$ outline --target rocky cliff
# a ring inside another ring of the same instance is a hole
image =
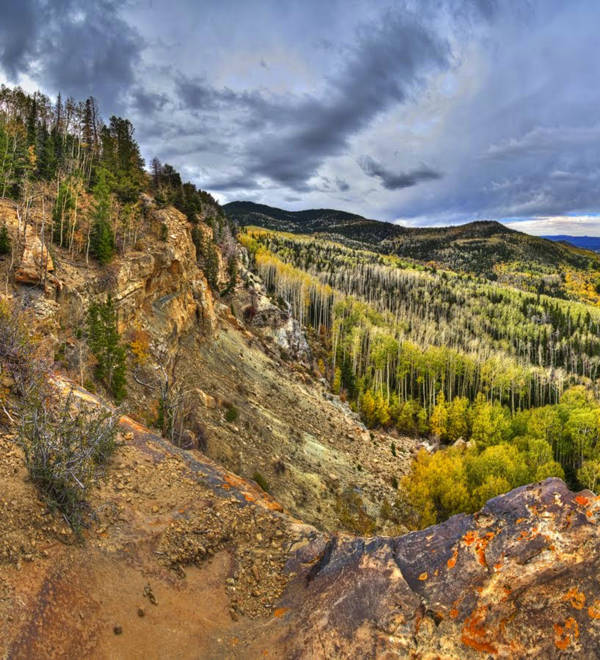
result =
[[[151,197],[143,195],[141,199],[145,221],[134,247],[118,258],[107,268],[101,268],[91,260],[72,260],[66,251],[54,248],[55,259],[42,246],[39,227],[30,227],[25,243],[15,265],[16,295],[26,296],[37,312],[38,318],[45,323],[45,331],[57,334],[60,329],[76,328],[84,322],[85,311],[92,300],[102,300],[110,293],[118,310],[118,316],[121,332],[134,327],[149,331],[157,339],[165,340],[183,335],[197,325],[208,334],[216,329],[213,299],[204,275],[196,260],[196,250],[191,238],[191,227],[185,216],[172,207],[161,209],[156,207]],[[3,203],[0,209],[1,218],[14,230],[17,224],[16,212],[10,203]]]

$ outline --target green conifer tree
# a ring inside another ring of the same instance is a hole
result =
[[[104,304],[91,303],[87,316],[88,342],[91,351],[97,361],[96,374],[99,380],[103,381],[119,404],[126,396],[126,355],[125,350],[121,343],[121,336],[118,330],[116,312],[112,298],[109,293]]]
[[[6,224],[3,223],[0,227],[0,255],[10,254],[11,250],[11,239]]]
[[[100,169],[94,191],[94,200],[93,225],[90,248],[92,253],[103,266],[111,260],[115,252],[115,237],[109,220],[110,216],[110,195],[105,169]]]

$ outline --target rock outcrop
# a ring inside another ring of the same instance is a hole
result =
[[[46,292],[48,299],[55,303],[54,323],[56,328],[76,328],[84,322],[85,313],[91,301],[103,301],[109,291],[116,306],[120,330],[137,329],[147,331],[153,339],[162,344],[168,344],[183,336],[194,327],[209,335],[216,329],[217,321],[211,292],[203,272],[197,265],[196,250],[191,237],[191,227],[185,216],[172,207],[159,210],[149,196],[141,196],[146,220],[134,248],[117,257],[105,268],[98,267],[95,263],[73,262],[64,257],[51,266],[61,285],[59,289]],[[17,282],[34,282],[34,274],[40,279],[33,243],[30,256],[18,272]],[[48,329],[51,320],[44,317]]]
[[[293,315],[291,306],[283,300],[278,306],[268,297],[265,285],[261,279],[247,268],[243,266],[241,270],[241,275],[250,293],[252,311],[250,317],[246,319],[250,326],[261,334],[266,339],[271,342],[286,354],[298,361],[310,361],[310,349],[301,324]]]
[[[212,297],[205,276],[196,264],[196,250],[191,237],[191,229],[186,217],[172,207],[163,210],[156,209],[151,198],[144,196],[142,200],[147,215],[153,223],[162,225],[161,230],[165,241],[150,241],[142,254],[136,254],[122,261],[116,276],[115,299],[119,309],[119,318],[123,328],[128,327],[136,322],[143,323],[141,316],[152,317],[153,329],[166,337],[172,333],[180,336],[190,330],[195,324],[199,324],[209,333],[215,330],[216,322]]]
[[[52,274],[54,270],[54,264],[51,256],[48,250],[42,243],[41,239],[30,229],[27,235],[21,258],[19,263],[15,270],[15,281],[20,284],[37,284],[44,283],[48,278],[53,279]]]
[[[459,515],[438,526],[397,538],[320,538],[299,552],[287,567],[296,574],[279,606],[285,609],[275,640],[270,629],[270,644],[278,644],[290,658],[341,657],[379,658],[388,657],[449,658],[554,658],[563,657],[596,658],[600,656],[600,499],[588,490],[574,495],[560,479],[549,479],[540,484],[523,487],[489,501],[476,515]]]

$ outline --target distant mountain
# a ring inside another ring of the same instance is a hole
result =
[[[223,207],[226,215],[241,225],[254,225],[273,230],[304,234],[323,234],[332,240],[422,262],[431,262],[455,271],[470,273],[496,279],[499,266],[506,265],[523,273],[534,273],[541,276],[546,273],[557,273],[561,267],[584,271],[600,268],[600,258],[597,254],[572,245],[526,234],[510,229],[495,221],[479,221],[461,225],[439,228],[408,228],[394,224],[365,218],[359,215],[331,209],[319,209],[294,212],[244,201],[228,203]]]
[[[598,252],[600,252],[600,237],[588,236],[553,235],[547,235],[542,237],[550,240],[559,242],[568,243],[577,247]]]

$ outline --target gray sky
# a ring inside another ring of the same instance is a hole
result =
[[[95,94],[105,118],[115,113],[131,118],[146,159],[157,155],[224,202],[241,198],[291,209],[333,207],[411,225],[440,225],[493,217],[532,233],[600,234],[600,59],[599,54],[600,0],[400,0],[391,4],[370,0],[129,0],[0,0],[0,81],[81,98]]]

